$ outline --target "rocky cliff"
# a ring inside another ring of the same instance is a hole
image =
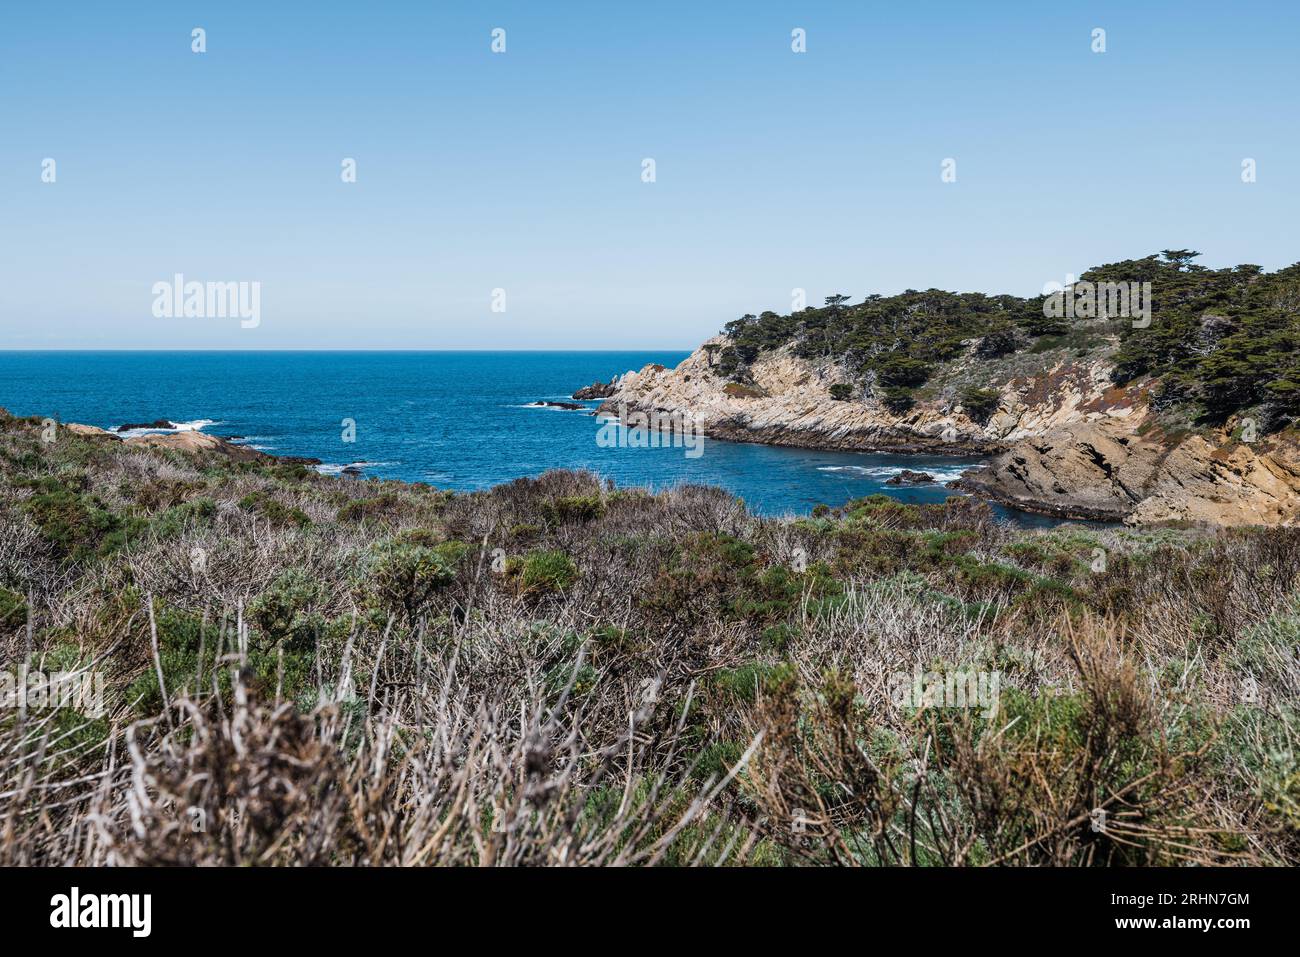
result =
[[[833,361],[811,362],[784,348],[762,354],[749,368],[747,382],[736,382],[718,374],[713,358],[728,340],[718,336],[672,369],[651,365],[624,375],[600,411],[654,411],[692,416],[710,438],[836,450],[970,455],[982,458],[955,486],[1020,509],[1063,517],[1118,521],[1143,525],[1177,521],[1225,525],[1294,524],[1300,519],[1300,450],[1289,432],[1247,443],[1233,439],[1231,430],[1168,432],[1160,427],[1150,409],[1150,381],[1135,381],[1122,388],[1113,385],[1107,350],[1095,350],[1083,358],[1062,353],[1017,357],[1018,366],[980,360],[973,350],[956,362],[904,413],[895,413],[861,388],[846,399],[832,398],[831,385],[851,379]],[[996,410],[976,418],[960,405],[956,384],[973,382],[1000,392]]]

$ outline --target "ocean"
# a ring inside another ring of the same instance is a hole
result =
[[[0,352],[0,405],[17,415],[39,415],[106,428],[165,419],[182,429],[200,429],[270,453],[320,458],[322,473],[338,473],[351,464],[365,476],[421,482],[456,490],[476,490],[558,468],[586,468],[621,485],[660,489],[682,483],[715,484],[741,497],[755,511],[764,515],[805,514],[819,503],[833,506],[880,491],[909,502],[939,502],[954,493],[941,485],[975,463],[971,458],[829,452],[707,440],[696,458],[680,447],[636,448],[598,446],[599,420],[583,412],[537,406],[540,401],[566,401],[577,388],[656,362],[673,367],[689,353],[657,351],[493,352],[86,352]],[[933,486],[901,487],[884,484],[904,468],[931,473],[938,481]],[[1018,524],[1052,525],[1054,520],[998,508],[998,514]],[[344,440],[354,422],[354,442]]]

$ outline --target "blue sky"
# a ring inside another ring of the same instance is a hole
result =
[[[1297,261],[1300,3],[1041,3],[777,3],[8,3],[0,11],[0,348],[690,348],[740,313],[790,309],[791,289],[806,288],[808,299],[928,287],[1028,294],[1087,266],[1183,245],[1201,250],[1207,266],[1254,262],[1271,269]],[[261,323],[253,330],[220,318],[155,318],[151,286],[178,273],[197,280],[261,282]],[[207,53],[191,53],[191,28],[207,30]],[[357,183],[340,181],[342,158],[356,158]],[[1258,182],[1241,183],[1241,160],[1256,159]],[[807,30],[807,53],[790,51],[793,28]],[[506,53],[491,53],[491,30],[506,29]],[[41,183],[41,161],[56,159],[57,182]],[[941,182],[941,161],[956,159],[957,182]],[[1093,28],[1106,29],[1106,53],[1091,52]],[[645,157],[656,160],[656,183],[640,179]],[[494,288],[506,290],[506,312],[491,311]]]

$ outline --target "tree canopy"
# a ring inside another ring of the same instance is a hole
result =
[[[1145,326],[1126,320],[1109,323],[1116,381],[1121,385],[1146,376],[1154,380],[1158,408],[1187,407],[1199,420],[1215,424],[1244,409],[1258,409],[1264,429],[1280,428],[1300,416],[1300,263],[1268,274],[1252,263],[1214,270],[1195,264],[1198,251],[1169,248],[1155,255],[1093,267],[1078,277],[1081,283],[1151,283],[1151,322]],[[873,293],[854,305],[844,293],[828,296],[824,305],[784,315],[769,311],[742,317],[724,326],[731,343],[720,352],[718,374],[744,381],[750,365],[765,352],[789,346],[796,355],[809,360],[834,359],[867,384],[868,390],[899,411],[910,405],[916,389],[969,348],[983,360],[1028,350],[1041,351],[1044,338],[1065,336],[1082,324],[1098,325],[1097,318],[1053,318],[1044,307],[1046,297],[957,293],[933,289],[886,296]]]

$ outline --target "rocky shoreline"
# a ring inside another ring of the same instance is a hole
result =
[[[985,458],[948,487],[1026,512],[1067,519],[1119,522],[1137,526],[1183,523],[1225,526],[1300,524],[1300,443],[1288,432],[1250,443],[1238,441],[1239,423],[1230,422],[1222,429],[1168,434],[1160,428],[1149,406],[1151,382],[1115,386],[1106,356],[1054,357],[1034,371],[1009,376],[1000,384],[997,408],[981,423],[944,393],[923,399],[900,415],[868,396],[848,401],[832,396],[830,386],[851,378],[832,363],[813,364],[783,348],[761,355],[750,367],[751,380],[739,385],[716,373],[712,358],[728,341],[716,336],[672,370],[653,364],[618,377],[600,413],[638,412],[688,416],[708,438],[833,451],[966,456]],[[955,371],[978,378],[983,372],[973,354]]]
[[[140,425],[125,425],[109,430],[80,423],[64,423],[60,426],[79,435],[99,435],[115,439],[128,446],[141,446],[171,449],[188,452],[203,452],[219,454],[236,461],[251,462],[277,462],[315,466],[323,464],[320,458],[302,456],[276,455],[238,444],[227,438],[206,433],[196,429],[151,432],[138,435],[122,435],[125,431],[144,428],[165,429],[173,426],[171,420],[159,419],[152,423]]]

